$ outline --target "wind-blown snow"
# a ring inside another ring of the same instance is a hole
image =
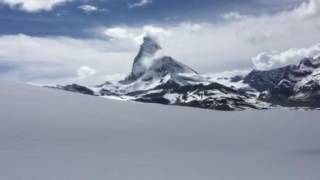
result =
[[[201,110],[197,109],[116,101],[49,89],[1,81],[0,86],[0,180],[145,180],[223,180],[318,180],[320,176],[320,128],[319,111],[257,111],[251,110],[231,113]]]

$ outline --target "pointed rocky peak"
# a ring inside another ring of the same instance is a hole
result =
[[[156,39],[155,41],[155,38],[148,36],[146,36],[145,38],[144,36],[143,43],[140,48],[139,53],[139,54],[143,56],[147,56],[151,57],[155,55],[158,50],[162,49],[160,45],[158,43]]]
[[[199,74],[196,71],[186,65],[175,60],[172,57],[168,56],[161,55],[157,53],[161,48],[161,47],[154,38],[147,36],[144,39],[143,43],[140,48],[138,55],[135,57],[131,73],[122,83],[127,84],[133,83],[139,79],[145,82],[150,82],[154,80],[158,80],[168,75],[188,74],[197,75]]]
[[[138,55],[135,57],[133,65],[131,74],[129,77],[130,80],[135,80],[142,76],[146,71],[149,65],[152,64],[153,57],[156,55],[157,51],[158,51],[162,48],[161,47],[153,37],[147,36],[145,37],[144,37],[142,45],[141,44],[140,49]]]

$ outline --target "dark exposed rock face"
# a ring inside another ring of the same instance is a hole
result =
[[[259,91],[264,91],[269,89],[277,85],[281,80],[285,78],[286,72],[288,71],[288,67],[284,67],[286,68],[281,68],[273,70],[267,71],[260,71],[254,70],[247,75],[244,79],[244,83],[250,84],[249,85],[253,88],[254,88]]]
[[[267,71],[253,71],[246,76],[244,82],[248,84],[252,87],[261,92],[259,99],[265,101],[269,102],[273,104],[291,107],[320,107],[320,90],[319,86],[320,80],[320,75],[316,72],[320,72],[320,59],[306,58],[301,60],[299,64],[287,66],[282,68],[275,69]]]
[[[154,93],[147,93],[137,98],[137,101],[144,102],[154,102],[164,104],[169,104],[187,106],[200,108],[220,110],[226,111],[239,110],[243,110],[249,108],[260,109],[264,108],[259,106],[252,103],[248,102],[249,96],[239,91],[225,86],[217,83],[211,83],[207,85],[200,84],[194,85],[190,85],[180,86],[173,82],[169,82],[155,88],[155,89],[161,90]]]
[[[59,89],[67,91],[74,92],[82,94],[91,95],[95,95],[94,91],[87,87],[75,84],[71,84],[71,85],[62,86],[50,87],[48,88],[52,88]]]
[[[244,83],[248,84],[259,91],[262,91],[269,90],[277,86],[281,81],[285,80],[290,82],[294,84],[304,78],[312,74],[314,70],[320,67],[320,64],[316,61],[319,61],[311,58],[305,58],[297,65],[291,65],[281,68],[274,69],[266,71],[262,71],[254,70],[247,75],[244,79]]]

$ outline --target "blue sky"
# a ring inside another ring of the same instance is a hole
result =
[[[84,1],[74,0],[74,1],[56,5],[50,10],[41,9],[41,7],[32,9],[32,11],[23,9],[23,5],[10,5],[3,3],[0,6],[0,34],[13,34],[22,33],[30,35],[43,36],[49,35],[84,36],[92,36],[88,30],[89,28],[102,26],[123,25],[164,24],[172,24],[185,21],[202,22],[218,22],[223,20],[220,15],[227,12],[235,12],[249,14],[272,13],[297,6],[302,1],[296,0],[279,1],[255,0],[171,0],[154,0],[136,7],[130,8],[133,3],[139,3],[139,0],[92,0]],[[89,5],[98,9],[87,13],[83,10],[79,8],[84,5]]]
[[[76,82],[94,84],[121,77],[129,73],[133,59],[137,52],[144,35],[151,35],[156,37],[163,48],[162,54],[169,55],[202,73],[206,74],[247,71],[253,69],[268,69],[298,62],[302,57],[320,55],[320,0],[154,0],[0,0],[0,79],[6,79],[26,82],[48,84]]]

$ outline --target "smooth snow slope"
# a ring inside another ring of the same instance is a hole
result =
[[[6,82],[0,82],[0,180],[7,180],[272,180],[320,180],[320,112],[290,111],[265,111],[221,112],[179,107],[124,102],[108,100],[60,91]]]

